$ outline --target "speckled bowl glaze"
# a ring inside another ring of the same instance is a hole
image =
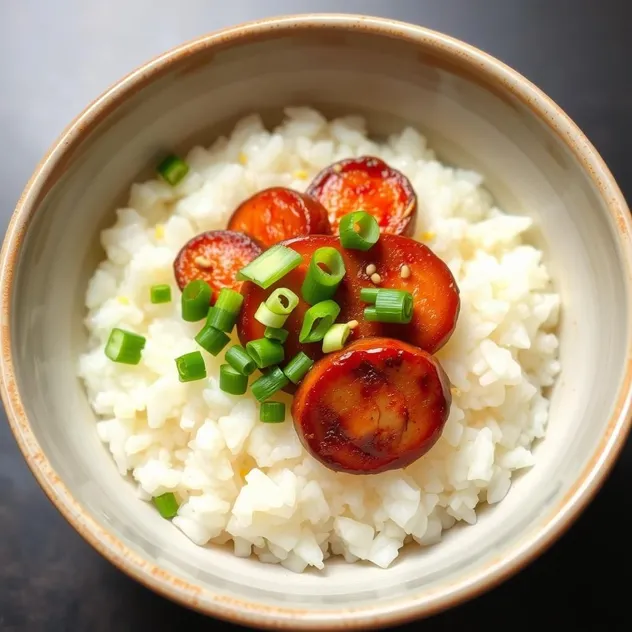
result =
[[[17,441],[42,488],[74,528],[111,562],[150,588],[187,606],[245,625],[292,629],[363,629],[393,624],[448,608],[499,583],[545,549],[565,530],[599,488],[619,452],[628,431],[632,372],[630,217],[621,193],[597,152],[564,113],[533,85],[497,60],[455,39],[411,25],[360,16],[317,15],[285,17],[244,25],[211,34],[166,53],[124,78],[92,104],[69,126],[38,167],[18,203],[1,254],[2,320],[2,394]],[[444,161],[482,172],[499,203],[509,211],[528,214],[536,220],[540,242],[563,297],[561,337],[562,373],[553,393],[549,434],[537,449],[537,466],[516,481],[506,500],[482,513],[476,526],[452,529],[439,545],[425,549],[411,547],[389,570],[332,562],[323,573],[295,575],[282,568],[237,558],[223,548],[198,548],[135,496],[132,487],[119,476],[109,455],[96,436],[94,418],[75,372],[76,358],[86,339],[82,322],[86,282],[101,256],[98,232],[112,220],[131,183],[145,176],[162,150],[209,141],[243,115],[257,110],[273,123],[287,104],[314,104],[330,114],[365,113],[373,133],[380,136],[409,123],[423,130]]]

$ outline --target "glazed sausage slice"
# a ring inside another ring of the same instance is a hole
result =
[[[307,189],[307,194],[319,201],[329,211],[329,219],[333,232],[337,233],[340,219],[346,214],[358,210],[363,210],[371,214],[376,218],[383,233],[412,235],[417,208],[417,199],[411,183],[403,174],[376,157],[365,156],[363,157],[346,159],[333,164],[322,171],[316,176]]]
[[[386,338],[373,338],[358,341],[344,349],[320,360],[307,374],[297,391],[292,404],[292,413],[297,433],[308,452],[330,469],[355,474],[372,474],[407,466],[427,452],[440,436],[448,416],[451,403],[451,396],[448,379],[437,360],[422,350],[403,342]]]
[[[326,209],[316,200],[296,191],[281,187],[274,187],[259,192],[243,202],[234,212],[228,224],[228,229],[245,232],[267,248],[283,240],[299,236],[313,234],[332,234]]]
[[[213,290],[212,303],[216,299],[220,289],[225,287],[240,290],[242,282],[236,280],[238,271],[262,253],[261,247],[244,233],[226,230],[216,230],[202,233],[194,237],[182,247],[174,262],[174,272],[177,283],[181,290],[192,280],[201,279],[207,281]]]
[[[427,246],[404,236],[384,234],[370,250],[365,252],[343,249],[335,236],[315,235],[287,241],[285,245],[303,256],[301,264],[269,289],[265,290],[247,281],[242,286],[244,301],[238,322],[238,333],[242,344],[263,336],[265,328],[255,318],[255,313],[260,304],[276,287],[288,287],[300,297],[302,284],[312,255],[317,249],[325,246],[337,248],[341,252],[347,272],[333,299],[342,307],[337,322],[358,321],[358,326],[352,332],[348,342],[370,336],[381,336],[402,339],[432,354],[445,344],[455,328],[460,308],[459,289],[449,269]],[[381,278],[379,287],[402,289],[412,292],[414,305],[412,321],[407,325],[391,324],[365,321],[363,314],[366,304],[360,300],[360,290],[364,287],[375,287],[366,269],[372,264]],[[300,349],[315,360],[323,356],[320,343],[300,344],[298,337],[305,312],[310,306],[302,300],[283,326],[290,332],[285,345],[286,357],[291,359]],[[406,265],[408,277],[402,278],[402,269]]]

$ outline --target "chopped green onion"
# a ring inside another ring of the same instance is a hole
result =
[[[236,370],[231,366],[227,364],[222,364],[220,367],[219,382],[220,389],[225,392],[234,395],[241,395],[246,392],[248,384],[248,376],[241,373]]]
[[[266,289],[278,281],[302,262],[302,256],[294,250],[280,244],[277,244],[268,249],[253,261],[239,271],[237,275],[237,280],[249,280],[264,289]]]
[[[233,329],[243,302],[244,298],[242,294],[230,288],[222,288],[219,294],[214,306],[209,309],[206,324],[222,331],[229,332]]]
[[[251,386],[251,390],[256,399],[261,403],[283,388],[288,385],[288,379],[281,369],[278,367],[274,367],[270,372],[258,378]]]
[[[327,300],[318,303],[309,308],[305,314],[299,337],[299,342],[303,343],[316,342],[320,341],[336,319],[340,311],[340,307],[334,300]]]
[[[367,287],[361,289],[360,294],[360,300],[364,302],[374,304],[377,296],[377,294],[381,288]]]
[[[365,320],[372,322],[376,322],[379,321],[376,310],[374,306],[369,306],[371,307],[366,307],[364,310],[364,316]]]
[[[269,339],[278,341],[279,343],[284,344],[287,339],[289,335],[289,331],[285,329],[267,326],[264,332],[264,337]]]
[[[387,289],[380,289],[377,294],[374,307],[376,316],[379,322],[406,324],[411,321],[413,313],[413,298],[411,293],[403,290]]]
[[[332,298],[336,291],[346,272],[344,262],[339,251],[331,247],[324,247],[316,250],[312,256],[301,290],[304,300],[311,305]]]
[[[141,353],[145,346],[146,340],[143,336],[118,328],[113,328],[105,346],[105,355],[114,362],[132,365],[137,365],[140,361],[141,357]]]
[[[291,383],[298,384],[313,365],[314,361],[303,352],[301,351],[286,365],[283,371]]]
[[[281,328],[285,323],[288,317],[287,315],[276,314],[269,308],[265,302],[262,302],[255,313],[255,319],[268,327]]]
[[[261,338],[247,342],[246,349],[248,354],[260,369],[277,364],[283,361],[284,357],[284,349],[282,345],[275,341],[270,340],[266,338]]]
[[[179,505],[175,495],[170,491],[159,496],[157,496],[152,499],[161,516],[166,519],[171,519],[177,515]]]
[[[274,401],[276,402],[265,402],[261,404],[260,411],[260,421],[267,423],[277,423],[285,421],[285,403]]]
[[[171,301],[171,287],[167,284],[160,284],[151,286],[150,291],[150,300],[152,304],[158,304],[167,303]]]
[[[209,309],[212,292],[209,285],[205,280],[197,279],[188,283],[183,289],[181,298],[182,310],[182,317],[185,321],[192,322],[201,320],[207,316]]]
[[[189,170],[188,164],[176,155],[171,155],[167,157],[158,165],[157,170],[158,174],[168,183],[173,186],[177,185],[187,174]]]
[[[227,350],[225,357],[226,361],[237,371],[242,374],[247,376],[253,373],[256,367],[255,363],[243,347],[239,345],[236,345]]]
[[[343,348],[351,332],[351,329],[347,323],[339,323],[331,326],[324,336],[322,348],[323,353],[330,353],[334,351],[337,351]]]
[[[340,242],[345,249],[351,249],[365,251],[369,250],[378,241],[380,234],[380,230],[377,220],[372,215],[360,210],[344,215],[340,221],[339,228]]]
[[[198,333],[195,337],[195,341],[204,349],[213,356],[217,356],[222,349],[229,343],[230,339],[227,334],[206,324]]]
[[[298,304],[299,300],[298,296],[292,291],[287,288],[277,288],[272,293],[265,301],[266,306],[275,314],[287,316],[295,309]]]
[[[199,380],[206,377],[206,369],[203,357],[199,351],[195,351],[183,355],[175,359],[180,381],[183,382],[187,382]]]

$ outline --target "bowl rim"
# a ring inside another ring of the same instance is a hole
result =
[[[218,49],[267,37],[273,32],[280,34],[310,30],[354,32],[398,39],[432,51],[502,87],[518,99],[568,147],[597,188],[616,227],[616,237],[625,262],[624,274],[632,280],[632,220],[625,200],[606,164],[578,127],[551,99],[523,76],[490,55],[455,38],[421,26],[379,17],[334,13],[304,13],[257,20],[218,30],[181,44],[139,66],[102,93],[69,124],[46,153],[26,185],[11,218],[0,253],[1,326],[0,391],[11,430],[31,471],[51,502],[82,537],[120,570],[159,594],[192,609],[239,624],[256,627],[301,630],[369,629],[398,624],[416,618],[426,617],[466,601],[503,582],[542,553],[565,532],[598,491],[618,457],[629,431],[632,400],[632,364],[629,360],[606,431],[574,485],[543,520],[509,550],[480,569],[431,594],[423,592],[357,607],[332,610],[314,610],[275,606],[213,593],[145,560],[97,523],[71,494],[52,467],[32,431],[23,406],[15,376],[10,333],[10,317],[13,280],[23,241],[38,205],[62,173],[64,162],[94,127],[133,94],[190,57],[210,49]],[[627,357],[632,360],[632,338],[629,325]]]

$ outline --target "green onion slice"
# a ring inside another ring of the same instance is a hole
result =
[[[291,383],[298,384],[313,365],[314,361],[303,352],[301,351],[286,365],[283,371]]]
[[[272,293],[265,301],[266,306],[275,314],[287,316],[295,309],[299,302],[298,296],[292,291],[287,288],[277,288]]]
[[[256,399],[260,402],[263,402],[277,392],[285,387],[288,383],[288,379],[281,369],[278,367],[274,367],[270,372],[258,378],[251,386],[251,390]]]
[[[411,293],[403,290],[387,289],[380,289],[377,294],[375,302],[375,311],[379,322],[402,324],[406,324],[411,321],[413,313],[413,298]]]
[[[364,211],[360,210],[345,215],[341,218],[339,226],[340,242],[345,249],[351,249],[365,251],[369,250],[378,241],[380,234],[380,230],[377,220],[370,214]]]
[[[247,342],[246,349],[248,354],[260,369],[278,364],[284,360],[284,349],[282,345],[275,341],[270,340],[266,338],[261,338]]]
[[[269,308],[265,302],[262,302],[255,313],[255,319],[268,327],[281,328],[285,323],[288,317],[287,315],[276,314]]]
[[[158,174],[168,183],[173,186],[177,185],[187,174],[189,170],[189,167],[187,163],[176,155],[169,155],[158,165],[157,170]]]
[[[205,280],[197,279],[188,283],[183,289],[181,298],[182,310],[182,317],[185,321],[194,322],[201,320],[207,316],[209,309],[212,292],[209,285]]]
[[[265,402],[261,404],[260,411],[260,421],[267,423],[279,423],[285,421],[285,404],[281,402]]]
[[[323,339],[322,349],[324,353],[330,353],[334,351],[337,351],[343,348],[351,332],[350,326],[346,323],[338,323],[333,325],[332,325],[326,333]]]
[[[225,392],[234,395],[241,395],[246,392],[248,384],[248,376],[241,373],[228,364],[223,364],[220,366],[219,383],[220,389]]]
[[[299,342],[303,343],[316,342],[322,340],[325,334],[334,322],[340,312],[340,307],[334,300],[326,300],[316,304],[309,308],[305,314],[302,326],[299,335]]]
[[[161,516],[166,519],[171,519],[177,515],[179,505],[175,495],[171,492],[167,492],[152,499]]]
[[[311,305],[332,298],[336,291],[346,272],[344,262],[339,251],[331,247],[324,247],[316,250],[312,256],[301,290],[304,300]]]
[[[264,289],[266,289],[278,281],[302,262],[302,258],[300,254],[293,250],[278,243],[265,251],[253,261],[239,271],[237,275],[237,280],[249,280]]]
[[[150,291],[150,300],[152,304],[158,304],[167,303],[171,301],[171,287],[167,284],[159,284],[151,286]]]
[[[118,328],[113,328],[105,346],[105,355],[112,361],[123,364],[136,365],[140,362],[142,350],[145,348],[146,340],[143,336]]]
[[[195,341],[204,349],[213,356],[217,356],[224,347],[229,343],[230,339],[227,334],[206,324],[198,333],[195,337]]]
[[[206,369],[203,357],[199,351],[195,351],[183,355],[175,359],[180,381],[183,382],[187,382],[199,380],[206,377]]]
[[[206,324],[222,331],[229,332],[233,329],[243,302],[244,298],[242,294],[230,288],[222,288],[213,307],[208,311],[207,322]]]
[[[226,351],[225,357],[226,361],[237,371],[243,375],[247,376],[253,373],[256,368],[256,364],[247,352],[243,346],[235,345]]]
[[[360,295],[360,300],[364,302],[374,304],[377,294],[380,290],[380,288],[371,287],[361,288]]]
[[[289,335],[289,331],[285,329],[267,326],[264,332],[264,337],[273,340],[277,341],[282,344],[285,343]]]

